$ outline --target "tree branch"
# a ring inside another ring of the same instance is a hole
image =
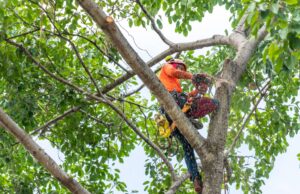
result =
[[[45,67],[33,57],[29,51],[22,45],[14,42],[10,40],[5,39],[8,43],[14,46],[19,48],[32,60],[34,64],[40,68],[47,74],[51,77],[60,82],[68,86],[85,95],[90,98],[108,105],[129,125],[135,132],[138,135],[151,147],[153,148],[166,164],[171,174],[173,180],[177,180],[177,174],[176,176],[175,171],[171,164],[165,156],[158,146],[157,146],[144,135],[129,119],[127,119],[126,115],[120,110],[109,100],[100,94],[100,97],[93,94],[87,92],[83,89],[77,86],[62,78],[57,76],[52,73]]]
[[[192,42],[174,44],[172,47],[167,49],[151,59],[145,64],[149,67],[151,67],[155,65],[169,55],[171,55],[177,52],[185,51],[195,49],[200,49],[206,47],[218,45],[231,45],[233,41],[230,41],[228,37],[223,36],[219,35],[216,35],[211,38],[203,39]],[[125,74],[119,78],[114,82],[105,86],[100,90],[105,94],[137,74],[133,71],[129,71],[129,72]]]
[[[25,35],[31,34],[35,32],[40,30],[40,28],[36,28],[36,29],[30,31],[20,34],[10,37],[7,38],[8,40],[17,38],[23,36],[27,36]]]
[[[86,115],[87,115],[88,118],[90,118],[98,123],[103,125],[108,128],[109,128],[114,124],[110,123],[106,123],[97,118],[93,116],[87,112],[83,110],[78,110],[81,112]]]
[[[143,134],[129,119],[127,119],[126,115],[119,109],[110,101],[108,100],[106,103],[128,124],[126,125],[130,126],[144,141],[154,149],[161,158],[168,168],[169,172],[170,171],[173,182],[174,181],[178,179],[174,169],[172,165],[169,161],[168,159],[160,149],[157,145],[156,145]]]
[[[187,173],[178,178],[178,180],[176,180],[176,181],[172,183],[171,187],[169,189],[165,194],[175,194],[177,190],[186,179],[190,178],[191,175],[189,174],[191,173]]]
[[[74,43],[70,40],[69,39],[62,36],[60,37],[68,41],[70,44],[76,55],[80,62],[80,63],[88,75],[91,81],[94,85],[97,91],[98,95],[102,94],[101,93],[101,92],[96,82],[88,68],[85,64],[79,53],[79,52]]]
[[[90,39],[86,37],[79,34],[73,34],[63,31],[65,32],[61,32],[64,34],[73,36],[77,36],[83,39],[84,39],[94,45],[96,49],[110,60],[114,62],[113,63],[119,67],[123,70],[128,73],[130,71],[128,70],[116,61],[110,54],[106,54],[97,44],[95,41],[93,41]]]
[[[48,13],[39,3],[33,2],[30,0],[33,4],[36,4],[39,8],[43,10],[43,11],[46,15],[49,20],[54,28],[56,29],[58,33],[57,36],[68,42],[70,42],[69,43],[74,51],[80,63],[88,75],[91,81],[95,87],[98,93],[99,96],[101,92],[96,82],[91,73],[85,64],[77,48],[73,42],[69,39],[63,36],[62,35],[62,34],[55,24],[52,20]]]
[[[112,18],[106,15],[102,9],[94,2],[90,0],[78,0],[79,4],[92,18],[96,23],[110,39],[125,60],[138,75],[145,84],[157,98],[171,117],[172,119],[177,125],[181,133],[185,136],[188,141],[195,149],[198,154],[201,154],[202,147],[205,142],[205,138],[200,135],[191,123],[177,105],[174,100],[164,87],[159,81],[157,77],[153,72],[134,50],[130,45],[117,26]]]
[[[139,87],[134,90],[129,92],[122,97],[126,98],[138,92],[144,88],[146,86],[143,84],[142,83]]]
[[[246,125],[251,117],[253,113],[257,108],[259,104],[263,98],[266,94],[266,93],[270,87],[272,85],[268,84],[266,85],[268,85],[265,90],[260,96],[260,97],[248,115],[245,119],[241,127],[238,131],[238,132],[235,137],[231,145],[227,151],[226,150],[224,156],[227,157],[228,157],[229,153],[232,151],[238,140],[240,136]]]
[[[71,177],[61,169],[57,163],[34,141],[33,141],[31,137],[12,120],[0,107],[0,122],[8,132],[12,134],[27,150],[27,151],[31,153],[31,155],[53,175],[58,181],[72,192],[72,193],[77,194],[91,194],[87,190],[80,185],[76,180]]]
[[[171,47],[172,47],[172,46],[174,43],[167,39],[157,27],[154,20],[147,10],[145,8],[140,1],[141,0],[135,0],[135,1],[140,7],[150,21],[151,23],[151,25],[154,30],[159,36],[162,40],[164,42]]]
[[[47,123],[42,126],[37,128],[29,134],[32,135],[33,135],[39,132],[40,131],[41,131],[40,134],[46,133],[45,132],[51,125],[55,124],[59,121],[63,119],[67,116],[73,113],[78,111],[81,107],[82,106],[76,106],[78,107],[73,107],[70,109],[66,111],[61,115],[57,117],[52,120],[48,121]]]

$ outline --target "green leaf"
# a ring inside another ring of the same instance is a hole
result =
[[[298,3],[298,0],[283,0],[289,5],[294,5]]]
[[[160,19],[157,19],[156,22],[159,28],[162,29],[163,27],[162,23]]]
[[[271,9],[270,10],[275,14],[277,14],[279,9],[279,4],[278,3],[274,3],[271,5]]]
[[[291,49],[295,50],[300,49],[300,36],[295,33],[289,33],[288,35],[289,45]]]

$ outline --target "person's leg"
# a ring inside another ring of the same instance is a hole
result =
[[[182,145],[184,153],[184,157],[188,170],[191,175],[191,181],[194,182],[194,186],[196,191],[199,192],[201,192],[202,188],[202,179],[199,173],[195,157],[193,148],[191,146],[182,134],[176,129],[173,133],[173,134],[179,141]]]
[[[195,99],[195,100],[192,105],[191,110],[188,114],[190,115],[188,116],[195,118],[199,118],[203,117],[208,114],[216,110],[219,106],[219,101],[215,99],[212,99],[207,97],[203,97],[199,99]]]

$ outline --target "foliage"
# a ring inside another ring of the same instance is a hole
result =
[[[34,137],[49,140],[54,148],[62,152],[65,156],[61,166],[93,193],[104,193],[116,189],[122,192],[128,192],[125,183],[120,180],[120,172],[113,164],[123,161],[141,141],[137,136],[114,111],[106,105],[92,101],[64,84],[58,82],[42,71],[19,49],[6,43],[3,39],[8,38],[23,45],[29,50],[32,56],[57,76],[61,77],[91,93],[97,93],[95,85],[90,80],[72,46],[74,44],[84,64],[86,64],[97,84],[101,88],[113,82],[126,72],[118,66],[125,66],[115,48],[94,25],[90,18],[80,9],[75,1],[49,0],[38,1],[8,0],[0,0],[0,106],[23,128],[29,133],[73,107],[80,106],[81,110],[67,116],[53,125],[46,127],[45,133]],[[251,112],[261,93],[260,89],[270,80],[270,88],[254,113],[246,123],[245,128],[235,148],[230,154],[230,163],[233,170],[233,177],[229,183],[234,183],[246,193],[261,193],[260,189],[273,167],[276,156],[286,151],[288,145],[286,138],[298,134],[300,124],[299,109],[300,10],[297,0],[248,1],[250,0],[211,0],[207,1],[191,0],[182,1],[176,0],[159,1],[153,0],[140,1],[149,12],[160,29],[164,29],[163,19],[167,19],[170,24],[175,24],[175,31],[186,36],[192,30],[193,22],[200,22],[206,13],[211,13],[216,5],[225,6],[232,14],[231,21],[234,28],[245,13],[249,13],[246,22],[250,36],[255,37],[260,27],[265,24],[269,33],[267,37],[257,48],[233,96],[230,113],[227,147],[231,145],[237,132],[242,126],[242,120]],[[0,191],[7,193],[33,193],[39,191],[43,193],[67,193],[66,189],[61,186],[39,165],[29,155],[14,139],[0,128]],[[138,83],[133,78],[108,93],[118,99],[114,102],[139,129],[158,145],[167,146],[167,141],[158,138],[152,118],[158,107],[148,102],[138,93],[123,100],[122,96],[131,90]],[[198,55],[193,50],[181,54],[189,66],[191,72],[206,72],[217,77],[225,58],[235,58],[235,52],[232,48],[215,46],[204,55]],[[171,178],[163,162],[147,144],[141,143],[147,156],[145,163],[145,172],[149,179],[144,182],[145,190],[152,194],[165,192],[171,184]],[[118,20],[127,20],[129,26],[149,27],[150,22],[139,6],[130,0],[114,1],[95,1],[106,9],[104,10]],[[169,150],[164,150],[169,159],[176,161],[175,170],[181,174],[187,172],[182,162],[182,154],[174,141]],[[191,183],[187,181],[179,188],[178,193],[193,193]],[[238,155],[238,149],[244,149],[243,144],[248,148],[251,157]],[[193,89],[187,84],[183,84],[185,91]],[[206,117],[202,122],[208,122]]]

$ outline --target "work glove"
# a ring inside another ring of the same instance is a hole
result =
[[[210,78],[207,74],[203,73],[198,73],[200,74],[194,74],[192,77],[192,81],[193,85],[197,88],[200,84],[201,83],[206,83],[204,84],[209,85],[211,83],[211,79]]]
[[[207,91],[208,88],[211,83],[211,79],[207,74],[203,73],[198,73],[200,74],[194,74],[192,78],[192,82],[196,89],[197,90],[198,90],[200,94],[204,95]]]

